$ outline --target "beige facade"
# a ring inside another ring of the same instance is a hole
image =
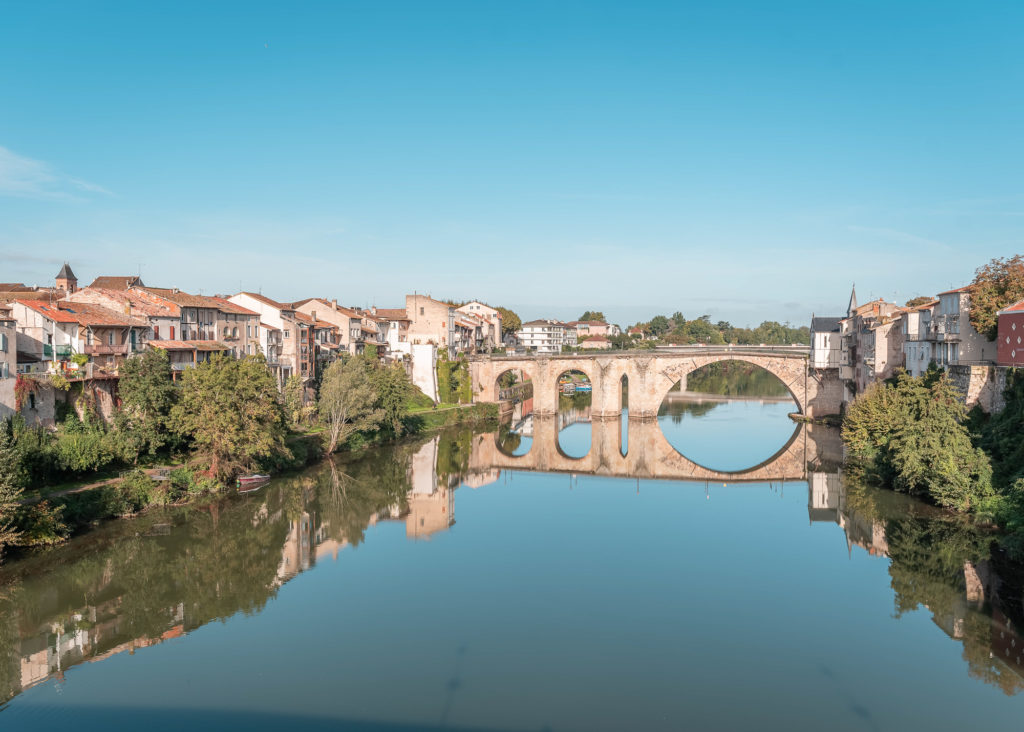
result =
[[[295,310],[316,319],[326,321],[338,329],[339,343],[344,350],[351,354],[361,354],[364,350],[366,341],[363,329],[363,319],[362,314],[350,308],[339,306],[336,299],[328,300],[321,298],[311,298],[294,303]]]
[[[503,343],[502,338],[502,320],[500,312],[495,308],[478,301],[472,301],[455,309],[459,313],[472,316],[481,321],[481,338],[478,348],[483,351],[501,347]]]
[[[309,371],[309,350],[310,328],[307,322],[308,316],[296,317],[296,311],[291,304],[280,303],[258,293],[241,292],[226,299],[230,302],[259,314],[259,323],[280,330],[279,343],[279,351],[276,355],[277,365],[271,368],[281,387],[291,375],[309,376],[305,372]],[[262,345],[267,342],[263,335],[258,333],[257,340]],[[270,363],[270,354],[264,353],[267,358]],[[305,356],[302,350],[303,344],[306,348]],[[261,331],[264,326],[258,325]]]
[[[457,334],[455,308],[448,304],[423,295],[406,295],[406,314],[409,319],[408,336],[410,344],[434,344],[440,349],[447,349],[452,357],[457,351],[459,338]]]
[[[935,338],[934,355],[936,363],[941,366],[958,365],[994,365],[997,360],[997,344],[976,331],[969,320],[970,296],[967,287],[956,289],[938,294],[938,304],[933,312],[932,323]]]

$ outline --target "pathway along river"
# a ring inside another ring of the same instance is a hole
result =
[[[849,486],[824,455],[811,456],[807,479],[781,484],[715,484],[494,470],[486,461],[497,436],[462,431],[386,449],[275,481],[259,494],[112,523],[61,548],[4,567],[0,614],[0,730],[214,729],[525,730],[897,730],[1020,730],[1024,719],[1022,569],[990,550],[990,538],[964,521],[893,494]],[[697,404],[680,401],[667,405],[661,420],[668,439],[699,463],[726,470],[762,462],[790,439],[789,404],[751,401]],[[562,432],[564,442],[583,441],[590,424],[577,421]]]

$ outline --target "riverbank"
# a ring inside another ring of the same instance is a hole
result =
[[[7,552],[14,557],[48,546],[60,544],[72,537],[86,533],[111,519],[135,517],[154,508],[173,506],[180,507],[233,494],[234,487],[215,480],[202,470],[179,465],[175,467],[159,467],[129,470],[119,476],[95,480],[86,479],[79,485],[69,487],[59,486],[39,490],[22,501],[22,505],[33,507],[31,520],[23,528],[23,539]],[[333,453],[338,456],[354,455],[372,448],[414,440],[451,426],[497,424],[497,404],[468,404],[414,412],[407,415],[401,436],[382,429],[369,434],[355,433]],[[327,459],[322,428],[303,432],[293,432],[285,438],[286,452],[262,462],[259,469],[282,477]]]

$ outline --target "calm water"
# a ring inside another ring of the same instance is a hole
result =
[[[1019,730],[1024,724],[1021,569],[989,550],[989,538],[966,523],[895,495],[844,485],[828,454],[809,455],[810,471],[798,481],[735,484],[628,479],[498,468],[497,436],[455,432],[281,479],[251,497],[116,522],[53,552],[8,566],[0,609],[0,685],[7,705],[0,713],[0,730],[135,728],[276,730],[301,724],[331,729],[670,730],[686,729]],[[794,436],[789,404],[746,402],[667,408],[659,420],[668,440],[695,463],[733,471],[768,461]],[[591,423],[573,420],[558,438],[564,454],[589,450]],[[529,460],[540,438],[517,435],[513,452]],[[818,434],[813,443],[822,454],[835,438]]]

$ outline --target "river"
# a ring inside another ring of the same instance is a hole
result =
[[[792,403],[751,400],[666,403],[655,429],[690,461],[646,463],[642,475],[616,475],[616,461],[604,461],[590,473],[556,467],[599,450],[654,451],[657,435],[632,426],[591,423],[585,405],[558,423],[558,450],[544,451],[544,425],[523,419],[518,433],[484,434],[454,431],[322,465],[273,482],[258,494],[111,522],[54,550],[14,562],[3,569],[0,607],[0,730],[213,729],[524,730],[833,729],[1020,730],[1024,716],[1022,570],[990,546],[991,537],[962,520],[898,495],[847,484],[837,464],[838,437],[824,428],[798,428],[788,417]],[[727,472],[723,480],[679,480],[679,469]],[[803,475],[759,480],[796,464]]]

